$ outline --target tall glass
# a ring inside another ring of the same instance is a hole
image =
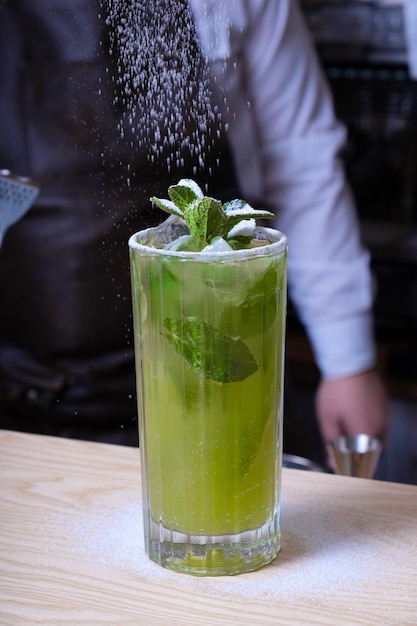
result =
[[[151,247],[146,243],[155,239],[155,229],[148,229],[132,236],[129,241],[131,266],[140,444],[142,469],[145,546],[150,558],[167,568],[197,575],[228,575],[254,570],[274,559],[280,548],[280,480],[282,453],[283,366],[286,300],[286,237],[276,230],[260,227],[255,231],[260,244],[245,250],[207,253],[177,252]]]

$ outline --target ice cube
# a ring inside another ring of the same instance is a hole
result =
[[[194,242],[194,238],[190,235],[181,235],[181,236],[169,243],[165,245],[164,249],[171,251],[184,251],[192,249],[192,243]]]
[[[233,249],[223,238],[219,236],[212,239],[210,244],[204,247],[201,252],[203,253],[220,252],[233,251]]]
[[[177,216],[171,214],[167,219],[158,226],[147,231],[147,237],[146,244],[154,247],[161,248],[165,247],[181,237],[189,234],[188,228],[183,220]]]

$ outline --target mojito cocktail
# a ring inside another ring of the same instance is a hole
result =
[[[142,463],[146,549],[152,559],[166,567],[200,575],[219,575],[253,570],[272,560],[279,550],[279,523],[284,325],[286,302],[286,240],[282,234],[272,229],[256,228],[252,242],[245,249],[193,251],[154,246],[162,228],[143,231],[130,239],[141,458]]]

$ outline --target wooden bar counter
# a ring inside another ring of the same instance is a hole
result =
[[[276,561],[256,572],[233,577],[201,578],[170,572],[149,561],[143,551],[139,453],[137,449],[11,432],[0,430],[0,625],[19,626],[25,624],[93,626],[99,624],[162,626],[179,625],[249,625],[328,626],[365,625],[380,626],[417,625],[417,487],[289,469],[283,469],[282,530],[282,549]]]

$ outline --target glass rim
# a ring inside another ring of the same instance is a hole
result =
[[[128,244],[130,250],[150,256],[159,256],[168,257],[206,262],[215,260],[216,261],[241,260],[258,257],[271,256],[281,252],[285,252],[287,248],[287,236],[279,230],[268,227],[258,226],[254,230],[265,234],[271,242],[268,244],[236,250],[202,252],[188,251],[179,251],[153,247],[139,242],[138,238],[146,239],[149,234],[155,231],[160,226],[155,226],[139,231],[133,234],[129,237]]]

